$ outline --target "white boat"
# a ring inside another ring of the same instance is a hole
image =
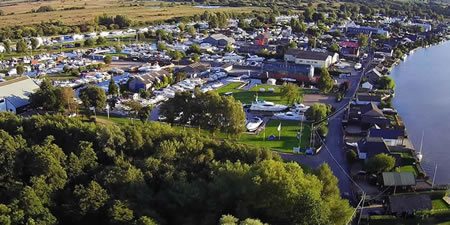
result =
[[[407,57],[407,54],[403,54],[402,59],[402,61],[406,61]]]
[[[256,99],[252,104],[250,108],[250,110],[255,111],[260,111],[275,112],[279,112],[287,109],[289,107],[284,105],[278,104],[276,104],[272,102],[264,101],[259,101],[256,97]]]
[[[161,69],[161,68],[157,63],[154,65],[148,64],[143,66],[138,69],[139,72],[143,72],[156,71],[160,71]]]
[[[276,113],[274,114],[274,118],[281,120],[287,120],[300,121],[305,120],[304,115],[301,115],[297,113],[291,112],[288,112],[284,113]]]
[[[362,68],[362,64],[360,63],[356,63],[354,67],[355,70],[358,70]]]
[[[303,104],[294,104],[294,106],[291,110],[291,111],[299,113],[305,113],[310,107],[311,106],[307,106]]]
[[[247,130],[251,132],[253,132],[257,130],[261,125],[263,122],[263,120],[261,118],[257,117],[253,117],[246,125]]]
[[[422,151],[423,144],[424,132],[422,135],[420,150],[417,154],[416,152],[416,156],[419,162],[421,162],[422,158],[423,158]]]

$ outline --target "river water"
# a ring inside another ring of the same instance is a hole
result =
[[[425,49],[418,50],[413,54],[407,58],[406,62],[402,62],[392,70],[391,75],[396,84],[395,96],[393,103],[403,120],[407,128],[409,136],[417,151],[420,149],[421,136],[424,131],[423,151],[422,149],[423,157],[422,164],[428,176],[432,178],[434,174],[435,167],[437,164],[436,183],[441,184],[445,184],[450,183],[450,40],[445,43]]]

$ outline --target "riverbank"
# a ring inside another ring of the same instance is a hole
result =
[[[427,175],[431,184],[435,174],[436,164],[438,167],[435,182],[439,184],[446,184],[450,183],[450,176],[444,171],[449,171],[450,167],[447,162],[449,158],[447,148],[450,143],[445,134],[450,131],[450,126],[444,122],[450,112],[449,102],[445,96],[450,93],[447,86],[449,79],[445,71],[448,71],[448,60],[450,49],[450,41],[447,40],[427,46],[413,49],[407,60],[392,66],[390,75],[394,80],[396,84],[396,95],[393,99],[393,104],[406,123],[405,124],[408,129],[408,139],[412,146],[420,146],[422,132],[426,133],[423,145],[423,161],[417,166],[422,168]]]

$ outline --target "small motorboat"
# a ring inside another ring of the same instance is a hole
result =
[[[362,64],[360,63],[356,63],[354,67],[355,70],[358,70],[362,68]]]
[[[311,107],[300,103],[301,104],[294,104],[294,105],[291,109],[291,111],[299,113],[304,113]]]
[[[297,113],[291,112],[287,112],[285,113],[275,113],[274,116],[276,119],[283,120],[287,120],[300,121],[305,120],[305,119],[304,115],[301,115]]]
[[[253,117],[251,120],[250,119],[246,125],[247,130],[251,132],[253,132],[257,130],[261,125],[263,122],[263,120],[261,118],[257,117]]]

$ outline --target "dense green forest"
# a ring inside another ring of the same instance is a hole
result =
[[[239,219],[247,224],[256,224],[254,218],[269,224],[346,224],[353,211],[348,202],[341,199],[336,179],[327,165],[323,165],[313,173],[304,172],[298,164],[283,162],[276,153],[226,141],[220,143],[185,131],[177,131],[168,125],[147,122],[121,125],[104,125],[85,122],[78,119],[69,119],[59,115],[47,115],[24,118],[3,112],[0,116],[0,224],[7,224],[209,224],[232,224]]]

